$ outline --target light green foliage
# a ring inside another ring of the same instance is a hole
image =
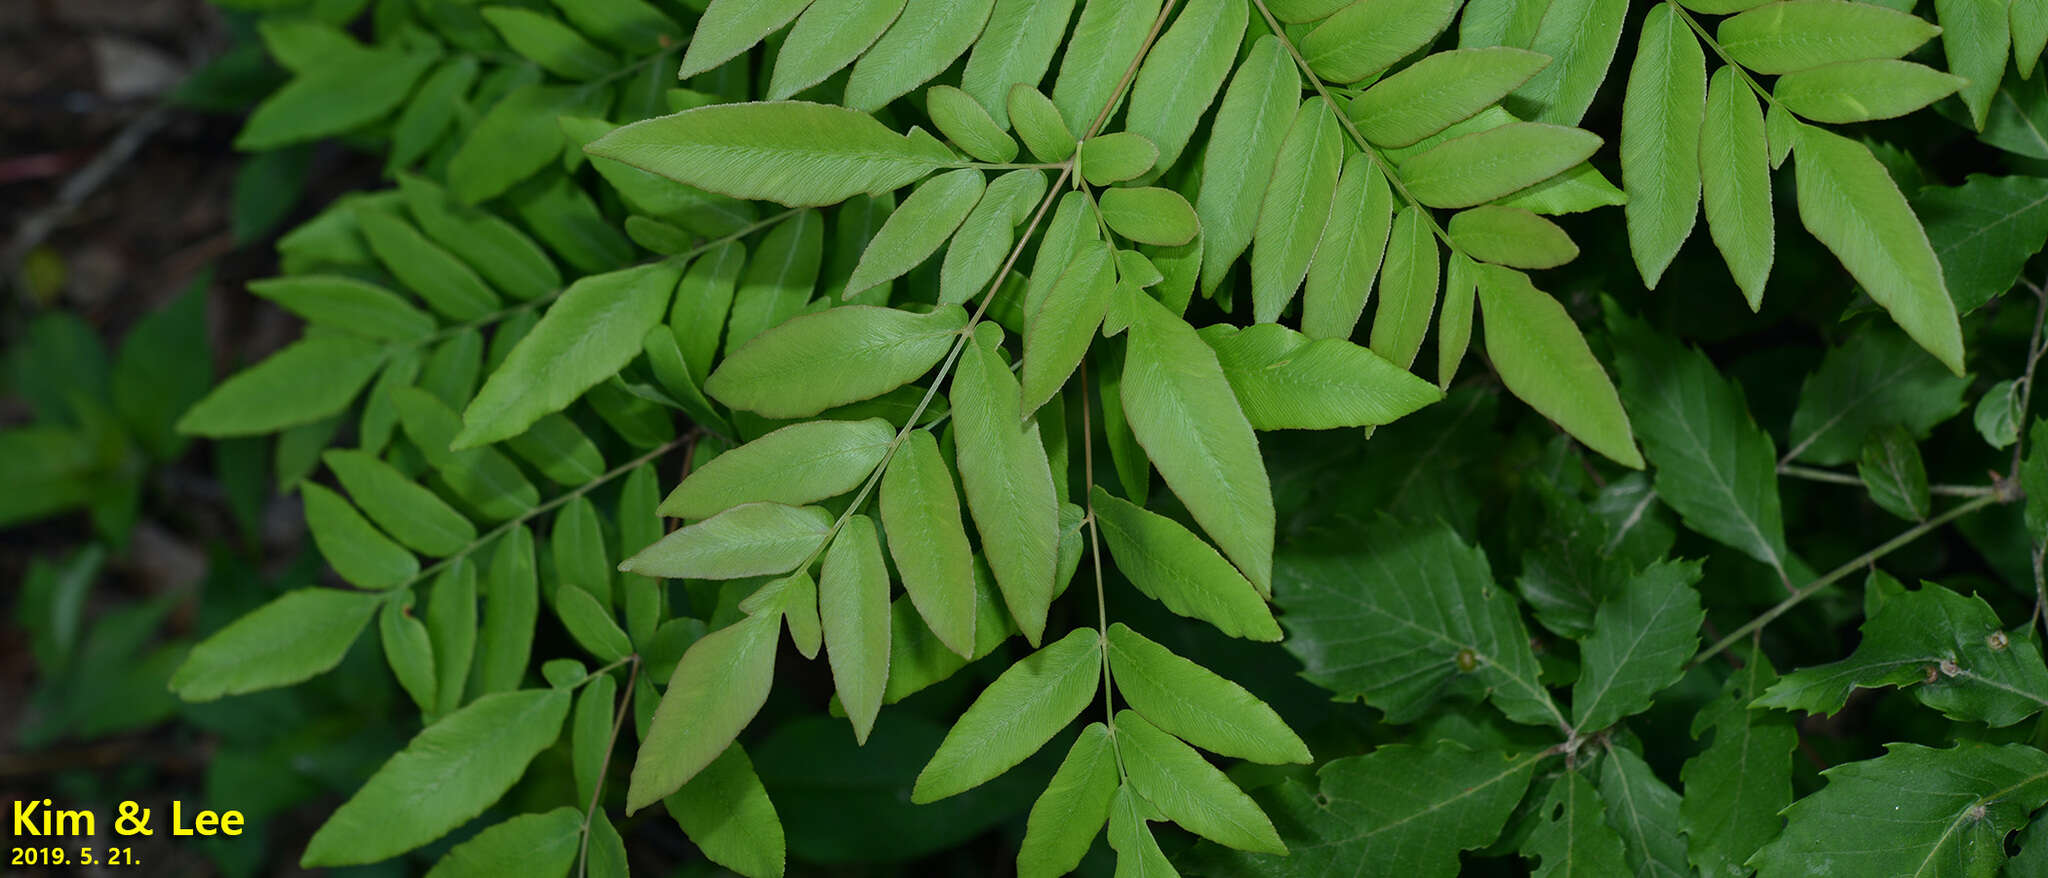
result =
[[[1710,80],[1700,142],[1700,168],[1702,179],[1702,203],[1710,234],[1752,310],[1760,308],[1775,249],[1775,220],[1771,209],[1770,168],[1764,118],[1755,97],[1738,80],[1731,67],[1717,69]]]
[[[1374,84],[1350,104],[1349,112],[1363,135],[1374,144],[1389,147],[1406,147],[1470,117],[1503,99],[1551,61],[1539,53],[1508,47],[1489,47],[1446,51],[1430,55]]]
[[[1628,82],[1620,147],[1623,179],[1631,195],[1626,211],[1631,250],[1645,285],[1653,289],[1693,228],[1699,207],[1705,98],[1707,87],[1704,52],[1668,2],[1652,8],[1644,22]]]
[[[951,158],[939,144],[898,135],[863,113],[822,104],[787,102],[709,106],[624,126],[586,147],[591,155],[614,159],[700,188],[740,198],[767,198],[793,207],[832,204],[856,194],[887,191],[928,174]]]
[[[857,487],[884,458],[896,431],[886,420],[870,419],[862,421],[820,421],[792,424],[721,455],[693,471],[662,502],[658,511],[662,516],[700,520],[742,503],[767,501],[797,506],[839,495]]]
[[[521,815],[491,826],[450,850],[427,874],[435,878],[484,878],[513,871],[530,871],[536,875],[567,871],[576,858],[582,820],[575,808],[563,807],[546,813]]]
[[[1330,213],[1329,197],[1334,194],[1344,156],[1344,147],[1334,111],[1326,100],[1312,99],[1302,104],[1280,146],[1275,173],[1267,187],[1254,234],[1251,261],[1254,318],[1263,324],[1277,321],[1305,278]]]
[[[931,631],[944,645],[963,656],[972,655],[976,624],[973,584],[973,557],[962,522],[960,504],[953,476],[931,432],[914,430],[889,465],[882,481],[879,508],[883,525],[890,535],[889,548],[908,596]]]
[[[472,818],[504,794],[525,770],[529,761],[556,739],[572,701],[568,692],[559,690],[531,690],[486,696],[421,731],[403,750],[393,756],[316,831],[300,861],[304,867],[347,865],[376,862],[434,840]]]
[[[459,448],[475,447],[522,433],[539,417],[563,409],[594,384],[615,373],[635,352],[635,343],[660,321],[681,274],[675,266],[659,263],[578,280],[514,348],[464,411],[464,426],[453,442]]]
[[[1817,128],[1803,127],[1797,130],[1793,145],[1800,217],[1810,232],[1832,250],[1875,300],[1887,309],[1906,332],[1957,375],[1963,374],[1963,346],[1954,305],[1949,297],[1938,262],[1924,232],[1891,178],[1866,146]]]
[[[1100,637],[1091,629],[1080,629],[1015,663],[984,690],[948,732],[944,741],[918,777],[914,798],[921,803],[935,801],[967,791],[1012,768],[1045,744],[1095,697],[1100,681]]]
[[[1442,393],[1366,348],[1335,338],[1311,339],[1284,327],[1270,324],[1241,329],[1220,325],[1204,328],[1199,334],[1211,346],[1248,420],[1256,430],[1325,429],[1347,426],[1372,426],[1390,423],[1442,398]]]
[[[1105,542],[1122,569],[1136,587],[1178,614],[1210,622],[1225,634],[1259,640],[1278,640],[1281,634],[1258,589],[1217,552],[1180,524],[1102,492],[1091,498]]]
[[[962,365],[953,385],[952,406],[956,414],[957,461],[963,492],[982,541],[982,550],[1013,618],[1033,644],[1041,639],[1057,564],[1058,499],[1040,429],[1021,415],[1021,389],[992,347],[1000,332],[978,332],[964,350]]]
[[[1119,786],[1116,758],[1107,728],[1100,723],[1091,723],[1081,732],[1042,795],[1033,803],[1026,834],[1018,853],[1018,874],[1035,878],[1066,874],[1076,867],[1111,814],[1111,807]]]
[[[763,501],[733,507],[702,521],[674,531],[619,565],[624,572],[668,578],[732,579],[786,573],[802,562],[831,527],[831,515],[815,506],[797,507]]]
[[[634,763],[627,797],[628,813],[670,795],[728,750],[738,732],[745,727],[766,700],[774,668],[775,645],[779,629],[777,613],[761,613],[698,639],[678,662],[666,689],[671,694],[655,709],[644,738],[650,743],[646,755]]]
[[[663,802],[666,810],[710,860],[747,876],[781,876],[784,868],[784,830],[777,812],[745,751],[736,742]]]
[[[1139,715],[1163,730],[1217,754],[1268,763],[1313,761],[1308,749],[1271,709],[1234,683],[1220,677],[1119,623],[1111,627],[1107,638],[1111,668],[1121,691]]]
[[[1535,288],[1526,275],[1510,269],[1488,266],[1479,269],[1477,287],[1487,352],[1509,388],[1594,450],[1627,467],[1641,468],[1644,460],[1635,447],[1630,420],[1605,370],[1593,356],[1579,330],[1555,299]]]
[[[2031,606],[2048,483],[2034,410],[2034,270],[2048,231],[2048,90],[2031,78],[2048,26],[2036,3],[1826,0],[1178,0],[570,0],[507,4],[240,1],[280,70],[238,139],[260,180],[334,135],[388,169],[395,189],[345,197],[278,241],[283,274],[248,286],[309,326],[208,393],[199,296],[142,323],[111,360],[88,323],[31,319],[2,371],[29,422],[0,431],[3,522],[85,509],[107,537],[192,499],[144,466],[180,460],[187,434],[216,438],[222,489],[251,521],[270,480],[300,493],[311,544],[350,588],[188,589],[255,609],[231,624],[209,601],[171,630],[218,631],[138,657],[112,622],[81,631],[82,577],[33,562],[18,612],[55,687],[29,704],[30,733],[146,725],[170,713],[164,689],[198,702],[308,681],[377,702],[334,733],[289,726],[259,741],[207,716],[229,769],[345,790],[356,755],[268,764],[341,733],[374,742],[415,705],[425,726],[312,837],[307,867],[389,861],[469,825],[429,874],[621,874],[675,866],[657,836],[679,830],[710,863],[751,878],[912,868],[986,870],[1014,844],[1018,874],[1277,876],[1620,875],[1991,874],[2042,794],[2048,757],[2021,741],[2048,688]],[[1795,786],[1796,712],[1836,714],[1808,756],[1839,765]],[[1892,551],[1920,588],[1857,573]],[[347,655],[375,615],[368,682]],[[2016,838],[2025,858],[2048,849],[2038,828]],[[625,818],[660,800],[671,819]],[[1779,236],[1779,206],[1806,229]]]
[[[375,595],[331,589],[306,589],[289,592],[242,617],[195,649],[169,683],[186,700],[201,701],[295,683],[332,668],[356,639],[382,601]]]
[[[838,696],[853,722],[856,738],[865,744],[881,705],[888,668],[890,631],[889,618],[890,581],[873,521],[863,516],[853,516],[841,530],[823,559],[817,586],[818,614]]]

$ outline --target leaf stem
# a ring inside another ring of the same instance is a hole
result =
[[[701,426],[694,426],[684,434],[565,493],[535,506],[519,516],[503,523],[478,537],[456,552],[422,569],[412,577],[388,590],[387,594],[396,595],[482,547],[493,542],[511,530],[643,465],[651,462],[680,446],[691,445],[709,431]]]
[[[1114,686],[1108,651],[1107,614],[1098,521],[1092,500],[1094,486],[1093,431],[1086,359],[1079,365],[1077,379],[1081,391],[1082,435],[1086,513],[1082,522],[1089,530],[1090,555],[1093,568],[1098,610],[1099,651],[1102,677],[1102,696],[1105,719],[1120,777],[1128,784],[1128,777],[1116,732],[1113,703]]]
[[[850,517],[858,512],[881,479],[893,457],[912,431],[920,428],[919,421],[951,373],[975,328],[984,317],[1002,283],[1013,269],[1051,208],[1063,194],[1064,185],[1073,177],[1079,152],[1074,157],[1047,167],[1058,167],[1060,171],[1000,268],[994,275],[975,310],[960,330],[925,393],[853,499],[822,537],[819,544],[794,570],[809,570]],[[1081,139],[1093,137],[1106,122],[1121,99],[1156,40],[1175,4],[1175,0],[1167,0],[1153,24],[1138,54],[1131,62],[1109,100]]]
[[[2048,292],[2028,282],[2039,302],[2029,345],[2029,350],[2024,373],[2019,382],[2020,397],[2016,412],[2023,440],[2014,444],[2011,473],[2017,478],[2025,445],[2026,418],[2030,405],[2037,365],[2044,352],[2043,326],[2048,320]]]
[[[1860,477],[1825,469],[1786,463],[1781,463],[1776,470],[1780,475],[1825,483],[1860,487],[1864,484]],[[1978,497],[1996,494],[1997,488],[1986,485],[1969,485],[1936,484],[1928,486],[1931,494],[1964,497]]]
[[[1949,522],[1999,502],[2000,496],[1988,493],[1970,500],[1911,528],[1801,587],[1775,605],[1700,652],[1688,664],[1695,665],[1727,649],[1743,638],[1758,630],[1817,592]]]
[[[1272,33],[1289,53],[1314,92],[1328,103],[1331,112],[1360,150],[1389,183],[1396,194],[1410,206],[1417,208],[1436,237],[1454,254],[1471,258],[1452,239],[1430,209],[1410,194],[1403,181],[1390,162],[1359,131],[1355,123],[1337,102],[1294,44],[1286,35],[1284,27],[1268,8],[1265,0],[1251,0],[1265,19]]]
[[[462,323],[451,325],[409,344],[414,345],[426,345],[465,331],[495,324],[516,314],[541,307],[558,299],[569,288],[565,286],[539,296]],[[637,263],[638,266],[670,261],[686,261],[724,244],[743,238],[763,229],[777,224],[801,212],[803,208],[794,208],[755,222],[724,236],[710,240],[683,252]]]
[[[619,703],[601,763],[602,767],[596,778],[590,803],[586,810],[580,834],[578,862],[578,878],[583,878],[587,873],[587,859],[591,825],[599,806],[605,779],[623,722],[624,717],[633,697],[637,674],[641,664],[639,655],[635,654],[619,661],[630,662],[629,676],[620,694]],[[616,662],[591,677],[607,672],[620,662]]]
[[[1761,87],[1744,67],[1732,59],[1718,43],[1690,13],[1677,2],[1667,2],[1674,14],[1687,24],[1704,44],[1714,52],[1748,87],[1755,94],[1767,104],[1776,107],[1778,102],[1769,91]]]

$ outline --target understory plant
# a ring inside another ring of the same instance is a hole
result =
[[[431,875],[625,875],[669,819],[709,862],[750,877],[906,861],[966,873],[1169,875],[2030,875],[2048,872],[2042,645],[2048,470],[2030,405],[2047,301],[2033,257],[2048,238],[2048,78],[2036,75],[2048,14],[2040,0],[1692,0],[1631,6],[1614,0],[596,0],[260,3],[263,43],[292,77],[251,112],[237,145],[259,153],[331,138],[384,157],[390,188],[347,195],[278,241],[283,273],[248,289],[307,320],[304,337],[217,385],[177,421],[184,435],[273,438],[278,472],[340,584],[289,590],[193,647],[170,686],[193,702],[296,684],[334,667],[370,627],[421,725],[310,837],[306,867],[432,859]]]

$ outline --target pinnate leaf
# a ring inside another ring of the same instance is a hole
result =
[[[879,507],[883,526],[889,536],[889,549],[907,594],[927,626],[946,647],[964,657],[972,655],[977,638],[973,556],[961,518],[960,502],[953,476],[934,436],[926,430],[913,430],[889,463],[880,487]]]
[[[1477,292],[1484,323],[1486,349],[1506,388],[1589,447],[1623,466],[1642,468],[1643,460],[1635,445],[1630,419],[1605,370],[1593,356],[1576,324],[1554,298],[1536,288],[1522,272],[1493,266],[1478,267]]]
[[[1038,426],[1021,414],[1019,385],[999,356],[1000,332],[991,324],[982,324],[964,351],[953,383],[952,398],[961,482],[985,555],[1011,614],[1030,642],[1037,643],[1042,635],[1058,563],[1058,495]]]
[[[498,800],[524,774],[531,759],[556,741],[572,701],[569,691],[551,689],[489,694],[424,729],[387,762],[313,834],[300,861],[303,867],[334,866],[378,862],[430,842],[468,821]]]
[[[890,655],[889,579],[873,520],[861,515],[850,516],[825,554],[817,584],[818,606],[825,644],[837,694],[852,721],[856,739],[864,745],[882,703]]]
[[[820,206],[836,203],[857,194],[886,192],[921,178],[954,159],[938,142],[896,135],[866,113],[835,106],[795,101],[712,105],[622,126],[586,147],[586,151],[710,191],[740,198],[770,200],[790,206]]]
[[[566,874],[575,861],[583,827],[583,815],[575,808],[565,806],[545,813],[520,815],[489,827],[448,851],[427,874],[431,878],[484,878],[516,872],[538,875]]]
[[[1192,240],[1201,228],[1196,212],[1178,192],[1158,187],[1119,188],[1103,191],[1100,204],[1103,221],[1116,233],[1137,242],[1161,246],[1176,246]]]
[[[632,770],[626,805],[629,813],[671,795],[728,750],[737,734],[749,723],[765,701],[772,681],[779,615],[766,613],[750,616],[697,640],[678,662],[652,718]]]
[[[1147,296],[1138,296],[1132,317],[1131,338],[1120,389],[1121,399],[1131,430],[1165,480],[1216,544],[1261,592],[1270,590],[1274,518],[1271,490],[1256,439],[1215,356],[1192,327]]]
[[[1374,84],[1349,105],[1348,113],[1366,139],[1384,147],[1406,147],[1471,117],[1502,99],[1551,62],[1540,53],[1504,46],[1480,48],[1457,49],[1431,54]]]
[[[1116,714],[1118,745],[1132,788],[1156,806],[1167,819],[1198,835],[1239,850],[1283,855],[1288,850],[1264,813],[1232,781],[1189,746],[1128,709]]]
[[[1094,699],[1100,679],[1101,646],[1096,630],[1083,627],[1010,666],[980,694],[955,724],[917,779],[912,800],[919,803],[933,802],[973,788],[1005,772],[1034,753],[1077,716]]]
[[[1922,227],[1887,172],[1865,145],[1811,126],[1798,128],[1794,145],[1799,211],[1804,226],[1828,247],[1872,297],[1889,311],[1899,326],[1957,375],[1963,374],[1963,345],[1955,306],[1949,297],[1940,265]]]
[[[1214,290],[1253,238],[1266,185],[1272,174],[1281,142],[1299,104],[1300,79],[1280,40],[1269,35],[1256,39],[1224,93],[1211,128],[1211,140],[1204,154],[1196,205],[1203,237],[1200,277],[1203,290]]]
[[[946,355],[967,318],[966,312],[957,306],[944,306],[923,314],[870,306],[848,305],[794,318],[758,335],[730,354],[705,381],[705,392],[723,404],[773,418],[806,418],[833,407],[876,397],[924,375]]]
[[[1579,249],[1564,230],[1545,218],[1524,209],[1495,205],[1482,205],[1458,213],[1452,217],[1448,230],[1452,240],[1470,259],[1523,269],[1548,269],[1568,263],[1579,255]]]
[[[1410,194],[1424,205],[1443,208],[1467,207],[1498,199],[1554,177],[1591,157],[1602,142],[1599,136],[1579,129],[1533,122],[1515,122],[1448,140],[1402,162],[1399,169]]]
[[[621,571],[648,576],[668,578],[730,579],[787,573],[818,548],[831,526],[832,517],[819,507],[794,507],[772,502],[754,502],[732,507],[705,520],[674,531],[619,565]]]
[[[308,588],[290,591],[243,616],[192,648],[169,681],[170,689],[187,701],[199,702],[296,683],[337,666],[384,598],[380,595],[336,589]]]
[[[903,275],[923,262],[950,238],[980,200],[984,191],[984,179],[980,170],[961,169],[937,176],[919,185],[889,217],[864,250],[842,294],[842,298],[850,298],[876,285]]]
[[[1955,92],[1965,82],[1962,78],[1915,63],[1885,59],[1840,62],[1781,75],[1772,88],[1773,96],[1788,109],[1804,118],[1827,123],[1849,123],[1902,116]]]
[[[545,314],[534,328],[517,343],[463,412],[463,429],[454,439],[455,448],[471,448],[519,435],[541,417],[562,410],[591,387],[618,373],[638,353],[640,339],[661,321],[682,274],[679,266],[664,262],[586,277],[575,282]]]
[[[1032,806],[1025,835],[1018,852],[1018,878],[1052,878],[1069,873],[1077,867],[1109,817],[1119,785],[1117,760],[1107,727],[1098,722],[1086,725],[1044,791]]]
[[[1711,236],[1753,311],[1759,309],[1773,260],[1775,244],[1775,219],[1771,205],[1770,162],[1764,117],[1755,97],[1726,65],[1714,72],[1709,84],[1699,146],[1703,209]]]
[[[1732,60],[1757,73],[1783,74],[1837,62],[1901,57],[1938,33],[1941,29],[1914,16],[1875,4],[1843,3],[1836,0],[1781,0],[1747,10],[1722,21],[1716,33],[1717,41]]]
[[[220,437],[260,434],[315,422],[340,412],[383,364],[384,350],[375,342],[346,335],[326,334],[300,340],[252,367],[229,378],[192,406],[177,422],[177,430],[185,434]]]
[[[818,0],[805,7],[777,54],[767,93],[770,100],[784,100],[819,83],[856,60],[895,22],[906,6],[906,0]]]
[[[420,571],[418,559],[364,519],[357,509],[338,494],[320,485],[310,482],[300,485],[307,525],[322,555],[343,579],[359,587],[373,589],[389,589],[408,581]]]
[[[859,486],[882,460],[895,436],[895,428],[885,420],[874,418],[861,421],[820,420],[791,424],[718,456],[692,471],[660,505],[659,512],[664,516],[698,520],[743,503],[769,501],[790,505],[802,505],[842,494]]]
[[[1631,252],[1646,286],[1653,289],[1692,230],[1699,211],[1702,131],[1707,83],[1704,54],[1692,32],[1668,2],[1652,8],[1644,20],[1624,100],[1620,144],[1623,178],[1631,197],[1625,207]]]
[[[1108,632],[1109,661],[1120,694],[1139,715],[1166,732],[1219,755],[1266,763],[1307,763],[1313,760],[1307,747],[1269,706],[1232,682],[1171,651],[1118,622]]]
[[[1449,25],[1459,5],[1451,0],[1363,0],[1338,10],[1300,40],[1300,50],[1309,67],[1323,78],[1340,83],[1356,82],[1378,73],[1431,42]]]
[[[784,830],[776,810],[744,749],[736,742],[663,802],[667,811],[709,860],[751,878],[781,878],[786,863]]]
[[[1120,569],[1138,589],[1180,615],[1206,620],[1228,635],[1266,641],[1279,641],[1281,633],[1259,591],[1216,550],[1179,524],[1095,487],[1091,490],[1091,503],[1106,542]]]
[[[1364,347],[1336,338],[1312,339],[1279,325],[1265,324],[1240,329],[1222,324],[1201,329],[1200,336],[1211,346],[1249,422],[1257,430],[1298,429],[1327,429],[1349,426],[1374,426],[1390,423],[1442,398],[1441,391]]]

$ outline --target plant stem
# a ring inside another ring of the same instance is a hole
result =
[[[492,325],[519,313],[542,307],[558,299],[569,287],[562,287],[527,301],[521,302],[465,322],[446,327],[411,344],[424,345],[470,330]],[[750,224],[732,233],[707,241],[684,252],[638,263],[643,265],[669,261],[686,261],[724,244],[741,239],[763,229],[777,224],[802,212],[802,208],[790,209]]]
[[[1859,477],[1824,469],[1781,462],[1776,471],[1781,475],[1819,482],[1861,487],[1864,481]],[[1964,497],[1978,497],[1996,494],[1996,488],[1985,485],[1965,485],[1936,484],[1928,486],[1931,494]]]
[[[1117,736],[1113,704],[1114,683],[1108,653],[1106,600],[1099,537],[1099,525],[1092,499],[1094,485],[1092,417],[1085,359],[1079,366],[1077,379],[1081,392],[1083,461],[1084,465],[1084,490],[1087,502],[1083,523],[1089,530],[1090,555],[1093,568],[1098,609],[1099,650],[1102,680],[1102,696],[1105,719],[1120,777],[1128,784],[1128,777]]]
[[[1274,35],[1287,51],[1314,92],[1328,104],[1332,113],[1361,152],[1386,179],[1395,193],[1410,206],[1417,208],[1422,218],[1428,222],[1433,233],[1452,253],[1470,258],[1452,239],[1430,210],[1410,194],[1396,170],[1362,134],[1348,114],[1343,110],[1291,40],[1286,37],[1284,27],[1268,8],[1265,0],[1252,0]]]
[[[2000,498],[1994,494],[1977,497],[1913,527],[1796,590],[1783,600],[1696,655],[1688,665],[1697,664],[1725,650],[1743,638],[1760,629],[1822,589],[1887,555],[1942,525],[1998,502]]]
[[[2048,321],[2048,293],[2030,283],[2028,285],[2035,293],[2039,302],[2030,341],[2024,374],[2019,381],[2020,395],[2016,413],[2022,436],[2014,445],[2011,472],[2014,477],[2018,475],[2025,443],[2026,417],[2030,405],[2036,367],[2044,352],[2043,324]]]
[[[960,330],[939,367],[933,380],[906,422],[887,447],[883,456],[846,509],[837,517],[820,542],[795,570],[806,571],[826,549],[849,518],[858,512],[881,479],[893,457],[912,431],[920,428],[919,421],[952,371],[976,327],[985,315],[1002,283],[1014,267],[1051,208],[1063,194],[1063,187],[1073,175],[1079,151],[1077,147],[1075,157],[1054,165],[1061,170],[1000,268],[990,281],[976,309]],[[1149,53],[1173,8],[1175,0],[1169,0],[1162,7],[1137,55],[1130,64],[1104,107],[1081,139],[1093,137],[1106,122],[1130,85],[1143,61]]]
[[[583,878],[587,873],[587,857],[591,825],[601,800],[604,782],[623,722],[624,716],[631,702],[640,664],[639,656],[635,653],[620,661],[630,662],[629,675],[620,695],[619,703],[605,749],[601,768],[596,778],[590,803],[586,811],[580,835],[578,862],[578,877]],[[606,673],[619,662],[615,662],[598,673]]]
[[[1747,70],[1729,56],[1713,37],[1693,18],[1691,14],[1676,2],[1668,3],[1675,15],[1688,25],[1705,45],[1709,48],[1748,86],[1751,91],[1766,103],[1775,107],[1777,102],[1774,96],[1756,82]]]
[[[607,472],[584,484],[536,506],[517,517],[507,521],[480,536],[456,552],[424,568],[407,580],[388,590],[387,594],[394,596],[480,548],[491,543],[509,531],[574,499],[681,446],[692,444],[708,431],[697,425],[683,435]]]

